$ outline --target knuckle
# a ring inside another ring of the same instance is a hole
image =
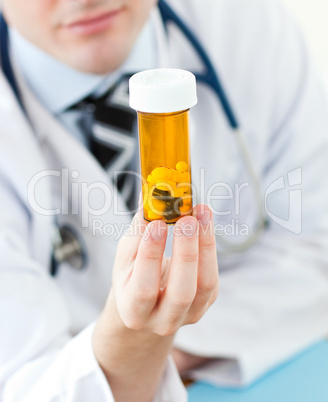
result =
[[[218,296],[219,292],[219,283],[218,283],[212,294],[212,295],[209,301],[210,305],[212,305],[216,300]]]
[[[204,251],[208,251],[213,252],[211,251],[216,250],[216,246],[215,239],[211,238],[204,238],[201,243],[201,247]]]
[[[139,330],[143,329],[143,322],[136,317],[131,315],[125,315],[127,316],[121,317],[121,318],[124,324],[128,329],[136,331],[141,331]]]
[[[153,249],[146,249],[142,251],[141,255],[142,259],[152,261],[157,260],[161,260],[162,258],[162,253],[160,250],[156,250],[156,248],[151,248]]]
[[[180,310],[181,309],[187,309],[192,303],[194,299],[195,295],[196,294],[182,294],[178,295],[175,295],[172,299],[172,303],[174,307]]]
[[[220,291],[220,282],[218,278],[216,289],[215,288],[216,296],[217,296]]]
[[[199,281],[198,285],[198,289],[203,292],[206,293],[210,293],[214,291],[218,286],[218,279],[217,277],[213,277],[203,281]]]
[[[157,299],[157,292],[155,288],[145,287],[139,287],[134,291],[134,295],[133,299],[134,303],[141,303],[143,304],[152,302]]]
[[[188,320],[187,324],[194,324],[196,323],[203,317],[204,313],[204,312],[202,313],[197,313],[197,314],[195,313],[190,316]]]
[[[180,328],[175,325],[170,325],[166,327],[162,327],[158,329],[154,330],[154,334],[155,333],[160,336],[165,337],[171,336],[175,334],[178,330]]]
[[[198,262],[198,253],[194,252],[191,252],[187,253],[180,255],[180,259],[181,259],[183,263],[194,263]]]
[[[198,322],[205,314],[210,306],[210,302],[207,302],[203,307],[196,310],[196,309],[191,313],[188,314],[187,324],[194,324]]]

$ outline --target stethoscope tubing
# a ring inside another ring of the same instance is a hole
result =
[[[158,5],[165,27],[167,27],[167,23],[171,21],[176,25],[190,42],[202,61],[206,69],[204,74],[196,73],[194,74],[198,82],[201,82],[209,86],[215,93],[220,102],[225,115],[232,130],[236,130],[240,127],[232,107],[231,103],[228,99],[226,92],[223,88],[220,78],[203,46],[192,31],[164,0],[159,0]]]
[[[11,63],[10,58],[8,46],[8,27],[6,22],[3,16],[0,12],[0,65],[10,85],[21,108],[26,115],[26,112],[18,86],[15,77]]]

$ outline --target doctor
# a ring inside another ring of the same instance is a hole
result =
[[[327,190],[328,104],[322,87],[297,28],[275,1],[192,0],[171,2],[174,9],[193,30],[204,46],[221,78],[243,128],[243,135],[262,186],[270,221],[260,242],[250,251],[225,257],[217,235],[222,278],[220,298],[214,302],[217,291],[217,265],[213,233],[200,230],[204,225],[215,226],[227,236],[229,228],[252,231],[258,211],[251,185],[224,114],[211,89],[204,85],[198,87],[199,105],[195,108],[191,144],[196,202],[211,203],[213,215],[204,207],[195,207],[195,218],[187,218],[187,228],[177,225],[169,276],[161,309],[152,310],[161,290],[151,291],[159,281],[165,234],[159,223],[146,226],[138,213],[118,246],[116,234],[94,228],[122,227],[130,222],[122,195],[116,192],[106,171],[90,151],[81,130],[66,113],[90,95],[102,94],[125,73],[156,67],[175,67],[198,71],[202,66],[192,47],[175,27],[166,30],[155,2],[151,0],[28,1],[3,0],[3,12],[9,27],[9,53],[20,96],[18,100],[4,73],[0,77],[0,177],[1,323],[1,397],[6,401],[67,401],[156,400],[182,401],[185,397],[171,358],[166,359],[176,330],[174,357],[180,371],[190,370],[210,358],[217,358],[194,374],[225,384],[244,385],[328,333],[327,231],[328,227]],[[62,262],[50,276],[54,215],[58,226],[65,225],[78,233],[87,251],[87,260],[83,269],[77,271],[69,261]],[[110,208],[103,211],[105,187],[117,195]],[[90,209],[80,208],[82,189],[87,190]],[[146,262],[151,248],[157,251],[156,258]],[[213,302],[211,307],[198,323],[178,328],[198,320]],[[240,242],[241,231],[234,241]]]

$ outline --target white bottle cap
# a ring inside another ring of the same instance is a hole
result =
[[[187,71],[178,69],[164,69],[147,70],[136,74],[131,77],[129,81],[130,103],[130,107],[138,111],[148,113],[169,113],[176,112],[188,109],[197,104],[196,81],[195,76],[191,73]]]

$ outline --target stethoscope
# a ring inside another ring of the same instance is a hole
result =
[[[246,251],[258,242],[260,237],[266,228],[268,223],[265,213],[260,181],[256,173],[248,150],[243,138],[242,131],[227,95],[209,57],[201,43],[192,31],[164,0],[158,0],[158,6],[166,29],[167,31],[170,23],[175,25],[181,31],[192,46],[202,62],[205,70],[201,73],[194,73],[198,82],[206,85],[212,89],[217,97],[231,129],[240,151],[241,156],[248,172],[250,179],[254,186],[254,193],[256,200],[258,211],[258,215],[252,232],[247,239],[237,244],[233,243],[222,236],[218,236],[218,239],[224,246],[226,253]],[[68,262],[77,269],[81,269],[86,266],[87,255],[82,242],[77,233],[67,227],[56,228],[55,235],[53,256],[52,275],[56,274],[59,264],[65,261]],[[9,55],[8,42],[8,27],[1,13],[0,16],[0,59],[1,67],[16,97],[17,101],[26,115],[26,112],[19,89],[14,74]]]
[[[164,0],[159,0],[158,6],[167,31],[168,23],[173,23],[183,33],[185,37],[190,43],[202,62],[205,70],[201,73],[194,73],[198,82],[206,85],[213,90],[218,100],[230,127],[232,131],[250,179],[254,187],[254,194],[258,211],[258,215],[251,234],[244,240],[236,244],[228,240],[222,236],[217,236],[217,238],[223,245],[225,250],[221,254],[246,251],[256,244],[267,227],[269,223],[265,212],[260,179],[256,173],[254,166],[252,162],[250,153],[243,138],[243,132],[237,119],[231,104],[221,82],[220,78],[202,44],[192,31]]]

